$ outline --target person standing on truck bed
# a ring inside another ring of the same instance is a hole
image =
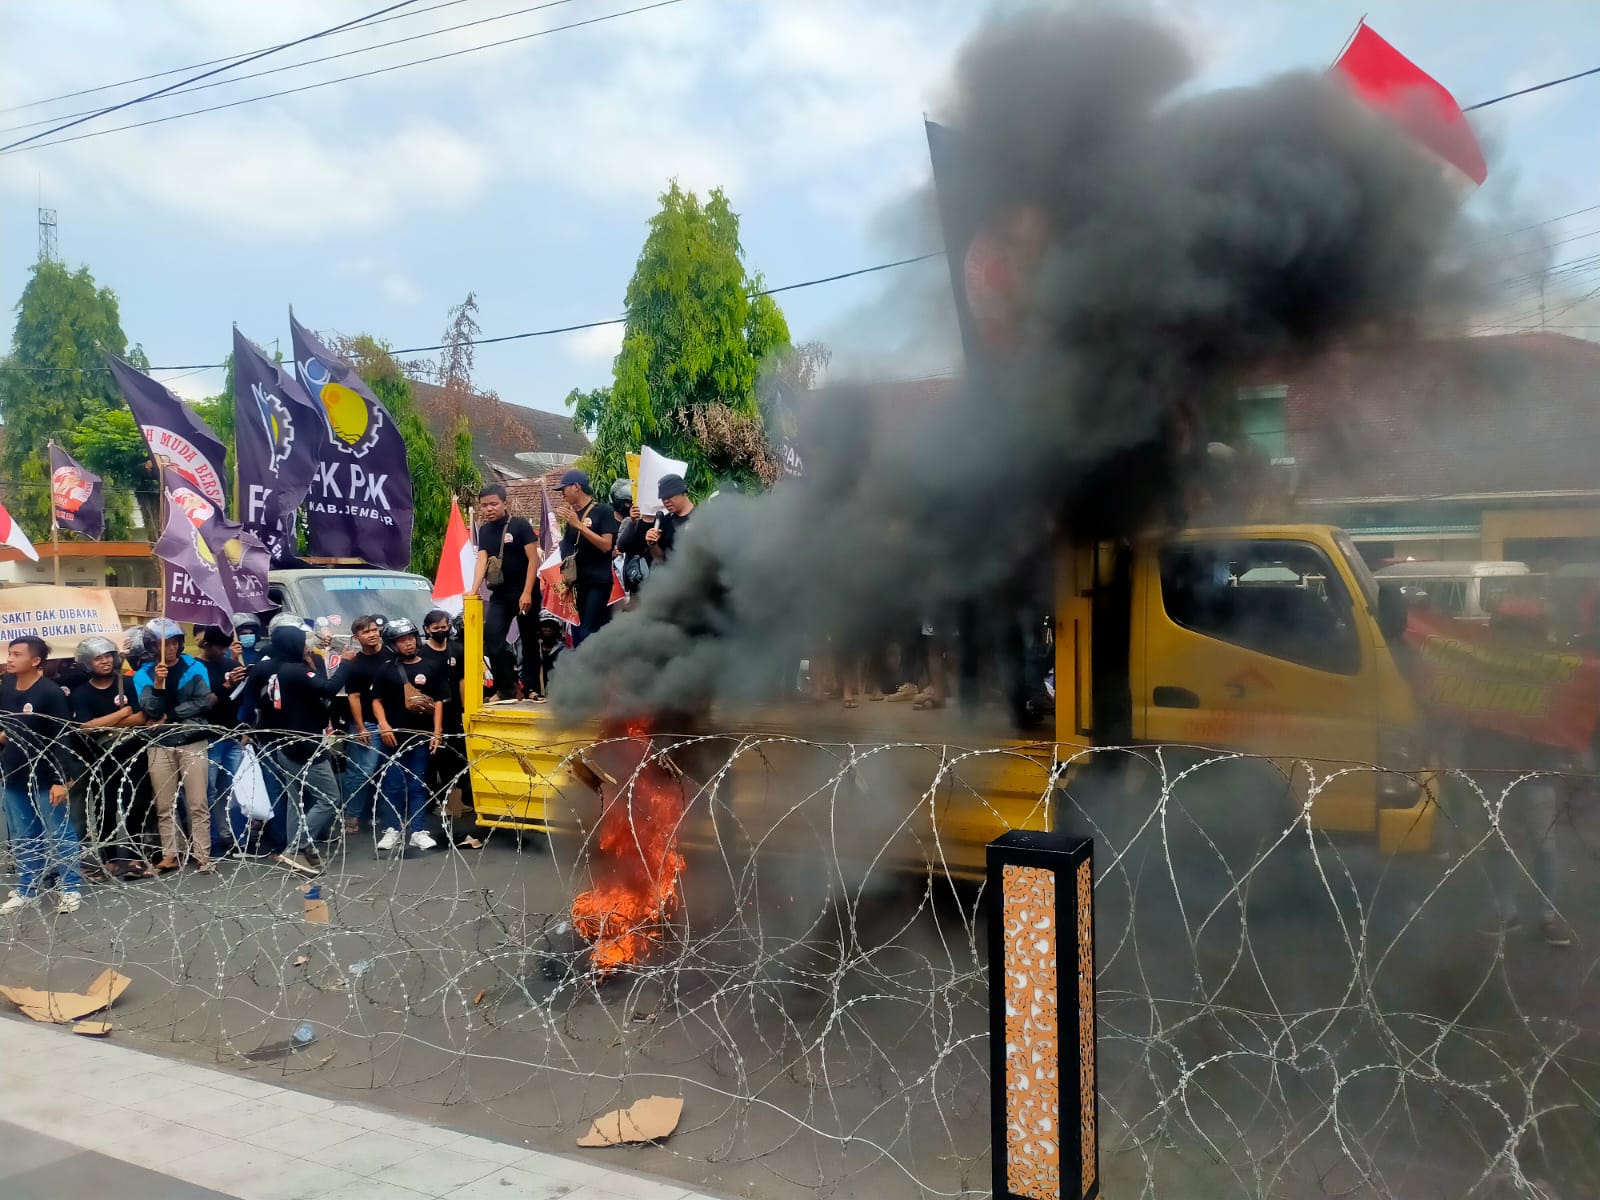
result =
[[[347,765],[345,776],[345,833],[359,833],[361,818],[371,811],[376,816],[376,783],[389,752],[379,735],[379,726],[371,707],[374,686],[384,667],[393,661],[393,653],[383,645],[382,627],[376,615],[368,614],[356,618],[350,626],[359,651],[344,658],[333,677],[334,691],[344,690],[349,708],[353,741],[346,746]]]
[[[496,483],[482,488],[479,498],[480,523],[477,530],[477,561],[471,594],[477,594],[486,582],[490,593],[484,612],[484,647],[500,699],[517,700],[517,674],[514,654],[508,643],[512,622],[516,622],[525,657],[521,675],[525,687],[532,677],[525,652],[537,635],[536,614],[541,603],[537,575],[538,536],[528,519],[508,513],[506,488]]]
[[[188,818],[187,854],[202,874],[215,871],[211,858],[208,794],[208,719],[212,704],[210,679],[204,667],[184,652],[185,636],[181,626],[172,620],[158,619],[147,625],[147,646],[153,658],[133,678],[146,724],[153,732],[147,752],[164,858],[156,866],[158,874],[175,870],[182,864],[184,846],[176,815],[177,794],[181,790],[185,798]]]
[[[69,914],[81,907],[80,845],[70,819],[69,792],[76,766],[67,747],[71,735],[70,712],[65,692],[41,674],[50,649],[43,639],[29,636],[12,639],[7,650],[7,677],[0,685],[0,771],[4,777],[5,815],[19,876],[18,888],[0,908],[0,915],[14,914],[34,905],[49,874],[58,873],[60,890],[56,911]]]
[[[568,527],[561,544],[563,579],[573,583],[579,623],[574,633],[575,646],[609,621],[613,574],[612,558],[618,524],[611,506],[597,504],[592,495],[589,475],[580,469],[570,469],[562,477],[563,503],[555,513]]]

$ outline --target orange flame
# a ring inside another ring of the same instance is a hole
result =
[[[593,865],[597,884],[572,902],[573,927],[592,944],[591,963],[602,977],[620,967],[644,961],[678,906],[677,882],[686,862],[677,849],[677,835],[684,808],[683,785],[659,761],[647,762],[605,798],[598,833],[598,848]],[[635,722],[624,727],[628,737],[649,739],[649,728],[646,722]]]

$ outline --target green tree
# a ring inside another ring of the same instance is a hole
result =
[[[5,427],[0,453],[8,509],[35,540],[49,537],[50,519],[48,441],[71,446],[71,433],[89,417],[124,406],[103,363],[102,349],[127,355],[127,339],[121,327],[117,298],[109,289],[98,287],[86,267],[73,272],[55,261],[36,262],[16,307],[17,316],[10,351],[0,375],[0,415]],[[100,470],[107,478],[108,526],[125,530],[131,508],[125,497],[117,500],[118,487],[132,487],[138,479]]]
[[[448,310],[446,326],[441,341],[441,352],[435,373],[438,385],[445,393],[445,411],[453,413],[453,430],[450,451],[443,464],[448,488],[465,512],[475,502],[482,480],[474,458],[472,435],[465,413],[468,398],[474,395],[473,371],[475,362],[475,341],[482,332],[476,318],[479,309],[474,292],[469,292],[462,303]],[[483,393],[484,399],[498,399],[493,391]]]
[[[72,433],[66,447],[90,470],[119,485],[106,487],[106,537],[113,539],[129,537],[132,532],[132,508],[136,497],[145,532],[153,540],[159,521],[159,490],[145,439],[126,406],[100,410],[83,419]]]
[[[690,490],[700,496],[728,477],[747,487],[771,482],[775,469],[757,403],[757,378],[763,357],[787,352],[791,336],[780,308],[770,297],[752,295],[761,289],[761,276],[747,272],[739,239],[739,220],[721,189],[712,190],[705,203],[674,183],[661,198],[625,296],[627,315],[622,347],[614,362],[612,386],[584,393],[575,389],[566,397],[577,425],[595,439],[587,460],[600,488],[627,472],[625,455],[647,444],[667,456],[688,461]]]

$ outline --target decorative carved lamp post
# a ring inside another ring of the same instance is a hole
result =
[[[1007,833],[987,846],[993,1171],[994,1200],[1094,1200],[1099,1197],[1092,840],[1068,835],[1016,830]]]

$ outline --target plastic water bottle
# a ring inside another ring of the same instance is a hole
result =
[[[296,1048],[300,1048],[308,1045],[315,1040],[315,1030],[313,1025],[307,1022],[297,1026],[293,1032],[292,1039]]]

